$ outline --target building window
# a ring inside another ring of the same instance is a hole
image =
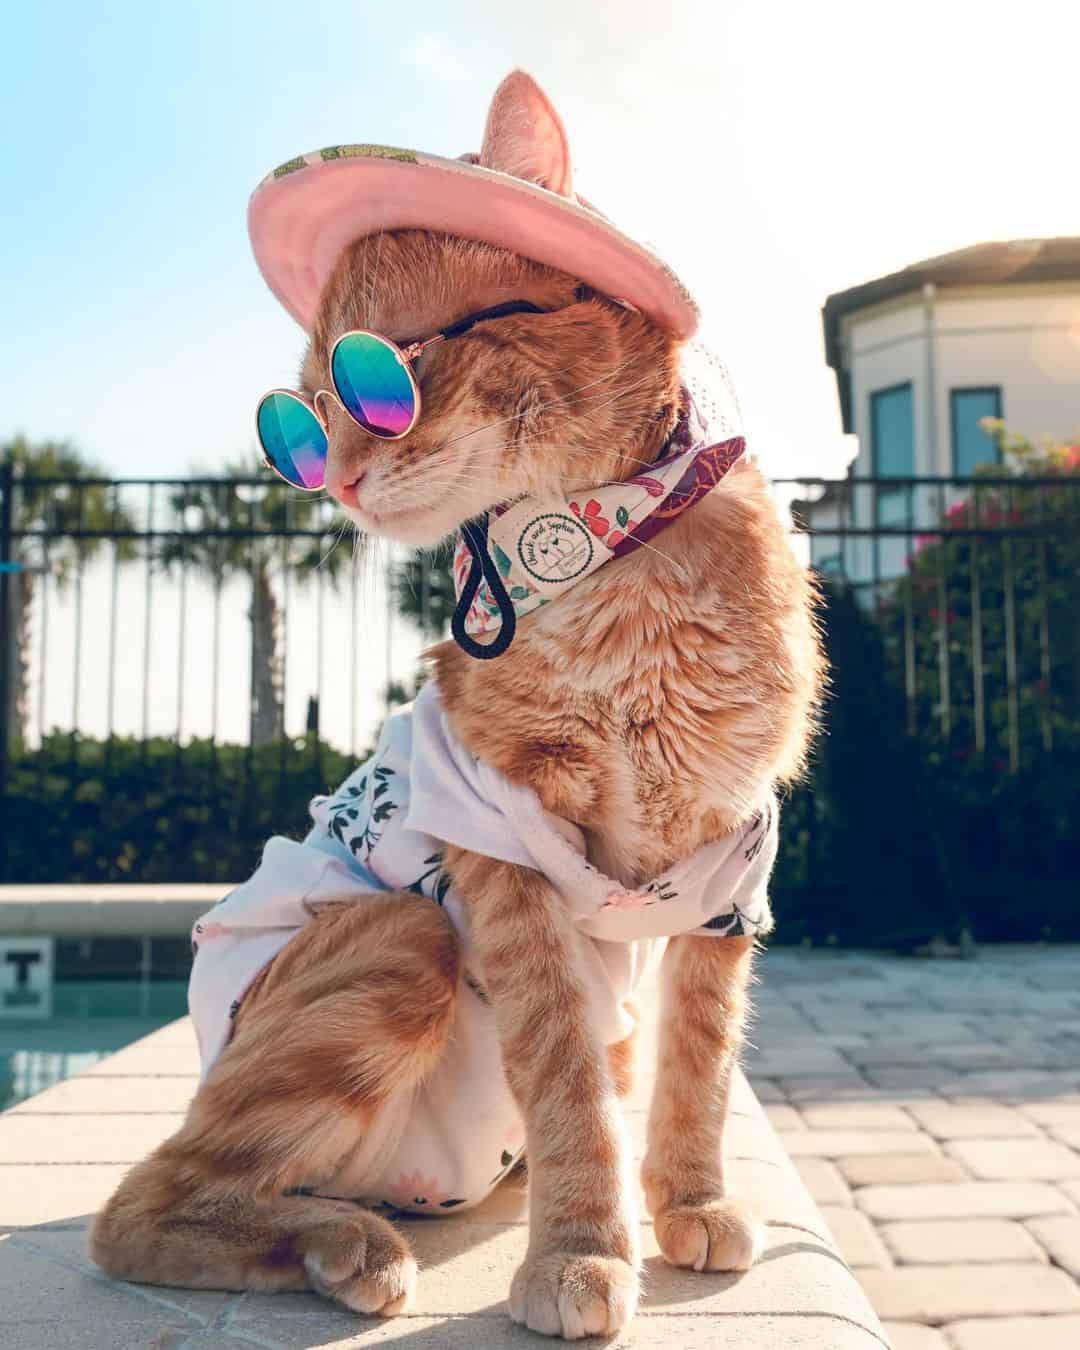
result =
[[[876,478],[914,477],[914,425],[912,384],[906,383],[871,393],[871,441],[873,473]],[[910,525],[912,490],[908,485],[889,490],[879,484],[876,493],[876,513],[878,525],[892,527]]]
[[[970,477],[980,464],[997,464],[1000,460],[1000,452],[996,441],[981,428],[980,420],[987,417],[1000,418],[1002,403],[1000,386],[952,389],[950,395],[953,474],[960,477]]]

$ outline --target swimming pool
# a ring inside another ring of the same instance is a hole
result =
[[[0,938],[0,965],[6,977],[0,991],[0,1110],[87,1068],[102,1058],[186,1013],[187,976],[190,966],[190,948],[186,939],[122,937],[102,939]]]

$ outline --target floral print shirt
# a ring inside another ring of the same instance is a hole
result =
[[[772,924],[765,890],[777,847],[777,808],[770,795],[732,835],[704,848],[632,892],[588,862],[584,835],[576,826],[548,814],[532,790],[512,783],[468,752],[451,733],[435,684],[427,685],[412,706],[387,719],[375,753],[330,796],[313,799],[313,828],[301,844],[278,836],[268,841],[257,872],[196,923],[189,1001],[206,1073],[227,1044],[243,995],[263,969],[307,921],[320,900],[394,891],[443,906],[463,943],[466,972],[473,968],[464,904],[442,866],[447,843],[544,873],[565,900],[567,920],[595,940],[584,945],[589,1023],[604,1044],[615,1044],[633,1030],[624,1003],[661,951],[664,937],[693,932],[709,938],[764,933]],[[481,985],[467,973],[455,1010],[455,1021],[446,1058],[420,1089],[388,1104],[326,1193],[419,1212],[467,1207],[481,1201],[513,1165],[523,1149],[524,1130],[503,1073],[492,1011]]]

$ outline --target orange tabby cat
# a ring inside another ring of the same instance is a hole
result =
[[[521,619],[513,646],[496,661],[474,662],[450,642],[433,651],[434,671],[451,728],[466,748],[584,830],[590,861],[631,889],[739,826],[772,785],[790,778],[801,764],[821,671],[807,574],[795,561],[764,477],[741,460],[710,494],[666,529],[659,544],[608,564],[553,603]],[[294,1192],[327,1185],[391,1098],[426,1080],[447,1050],[463,980],[460,944],[441,909],[390,893],[364,904],[326,904],[271,963],[242,1003],[232,1039],[200,1089],[181,1130],[129,1174],[94,1225],[93,1258],[114,1277],[183,1286],[264,1290],[313,1288],[358,1311],[392,1314],[405,1308],[417,1276],[408,1244],[386,1219],[355,1204]],[[419,364],[424,416],[402,441],[377,440],[332,407],[326,482],[362,529],[426,546],[498,502],[625,481],[653,461],[674,428],[680,404],[679,343],[640,314],[580,289],[577,279],[491,246],[426,232],[401,231],[358,240],[342,256],[324,293],[302,377],[308,393],[329,387],[328,351],[338,334],[362,327],[401,340],[509,300],[530,301],[545,312],[506,315],[425,353]],[[468,908],[479,978],[493,1005],[505,1072],[526,1128],[530,1211],[529,1250],[509,1293],[514,1320],[568,1338],[620,1330],[634,1313],[639,1287],[635,1213],[616,1096],[627,1089],[629,1043],[605,1047],[584,1015],[583,941],[542,873],[451,847],[446,865]],[[725,1189],[721,1148],[730,1075],[739,1047],[754,938],[676,936],[663,955],[663,1020],[643,1182],[659,1245],[669,1262],[699,1270],[745,1269],[761,1251],[762,1227]],[[522,76],[501,87],[489,124],[488,163],[543,179],[515,102],[532,96]],[[543,142],[569,161],[560,125],[550,124]]]

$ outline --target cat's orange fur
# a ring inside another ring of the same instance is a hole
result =
[[[508,653],[480,664],[446,643],[432,654],[450,723],[465,745],[585,830],[590,859],[632,888],[742,822],[768,786],[798,771],[822,671],[807,575],[794,559],[765,479],[746,462],[646,548],[607,566],[522,622]],[[94,1226],[92,1255],[113,1276],[144,1281],[216,1288],[315,1288],[358,1310],[394,1313],[406,1304],[416,1273],[406,1242],[385,1219],[352,1205],[282,1192],[327,1181],[394,1088],[423,1079],[446,1042],[459,975],[456,942],[440,911],[389,898],[360,906],[330,907],[287,946],[243,1005],[234,1038],[204,1083],[181,1130],[127,1177]],[[405,441],[377,441],[335,411],[327,476],[360,526],[426,544],[500,499],[626,479],[653,458],[673,425],[678,400],[677,344],[641,316],[598,297],[575,300],[576,280],[497,249],[433,234],[405,232],[361,240],[346,252],[326,290],[303,376],[310,391],[327,386],[327,349],[340,331],[364,326],[400,339],[429,334],[462,315],[509,299],[529,299],[550,313],[506,316],[426,354],[420,369],[425,414]],[[618,1330],[632,1314],[638,1294],[636,1226],[616,1097],[628,1084],[628,1048],[597,1044],[582,1013],[581,939],[540,874],[451,848],[447,864],[469,907],[482,980],[493,1002],[508,1077],[526,1124],[530,1193],[530,1249],[511,1287],[511,1315],[535,1329],[568,1337]],[[725,1192],[720,1153],[728,1087],[743,1024],[753,939],[677,937],[664,954],[661,1046],[642,1180],[660,1248],[672,1263],[708,1270],[746,1268],[760,1250],[760,1225]],[[495,100],[528,96],[509,81]]]

